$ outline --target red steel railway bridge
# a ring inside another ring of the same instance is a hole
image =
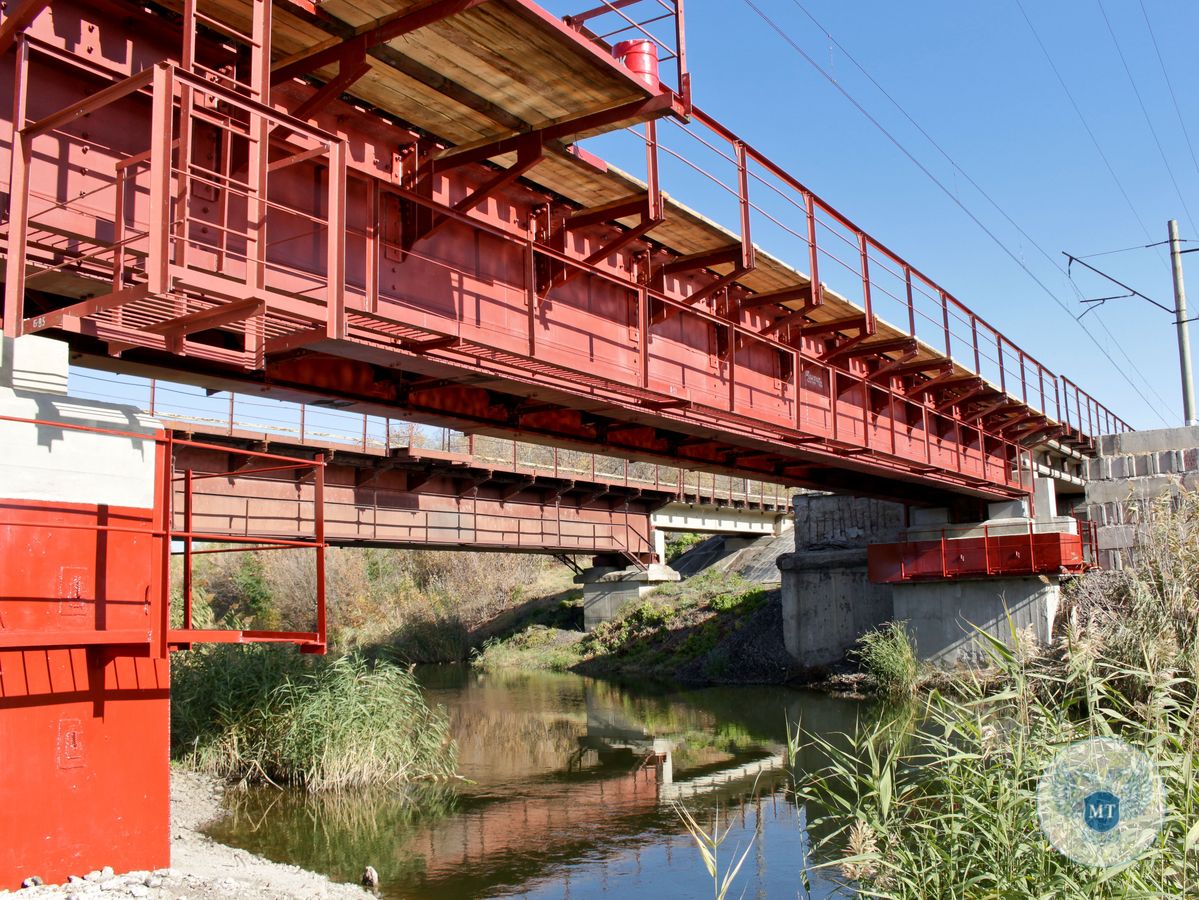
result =
[[[13,97],[0,116],[0,179],[7,179],[0,421],[0,744],[7,767],[0,779],[0,888],[35,874],[52,881],[102,865],[148,869],[167,864],[169,651],[203,640],[290,641],[319,653],[325,642],[323,605],[304,633],[202,632],[171,627],[171,552],[199,538],[177,505],[177,456],[196,450],[145,415],[16,378],[22,352],[103,369],[312,404],[725,476],[930,504],[980,504],[1029,494],[1032,449],[1047,439],[1085,454],[1096,436],[1128,427],[1078,386],[1021,350],[987,321],[692,101],[682,0],[609,0],[561,19],[528,0],[9,0],[0,20],[0,89]],[[324,462],[247,450],[238,472],[289,468],[321,503]],[[326,534],[262,534],[257,542],[314,554],[319,582]],[[620,169],[581,145],[600,135],[626,163]]]

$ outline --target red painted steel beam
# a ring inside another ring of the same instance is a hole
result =
[[[946,359],[896,361],[891,364],[885,364],[869,376],[870,381],[879,381],[885,378],[893,378],[933,372],[943,374],[951,371],[953,367],[952,362]]]
[[[864,329],[862,333],[850,338],[819,355],[820,361],[831,364],[842,357],[850,355],[857,349],[872,335]]]
[[[942,390],[946,388],[980,380],[978,375],[970,374],[955,374],[952,368],[942,374],[926,381],[912,386],[907,392],[907,396],[912,399],[918,398],[926,392]]]
[[[986,420],[998,415],[1003,415],[1011,411],[1024,408],[1024,404],[1004,395],[1002,397],[971,414],[970,418],[980,420]]]
[[[611,222],[641,213],[647,209],[648,195],[643,193],[613,201],[603,205],[576,210],[568,218],[564,226],[568,231]]]
[[[540,129],[474,145],[466,145],[444,151],[435,161],[435,170],[442,171],[462,165],[487,161],[497,156],[520,150],[521,142],[534,135],[544,145],[553,140],[629,119],[670,112],[674,98],[669,94],[661,94],[645,100],[637,100],[608,109],[593,111],[572,119],[566,119]]]
[[[757,293],[741,298],[738,305],[743,309],[753,309],[774,304],[781,304],[789,302],[802,301],[807,308],[814,308],[816,304],[812,301],[812,285],[810,284],[761,293]]]
[[[9,12],[0,26],[0,56],[12,48],[19,34],[24,31],[49,4],[49,0],[22,0]]]
[[[311,116],[344,93],[355,83],[371,71],[370,65],[365,62],[365,53],[358,53],[343,57],[339,61],[338,73],[290,113],[297,118],[305,119]]]
[[[272,85],[289,79],[303,76],[340,60],[349,55],[361,55],[371,48],[486,3],[491,0],[432,0],[410,11],[397,14],[357,33],[352,37],[331,46],[322,47],[285,63],[272,71],[271,76]]]
[[[830,335],[845,331],[865,329],[867,325],[867,317],[863,315],[857,315],[823,323],[818,323],[800,327],[799,334],[804,337]]]
[[[711,268],[717,265],[729,264],[738,265],[741,259],[742,248],[738,245],[729,247],[699,252],[675,258],[661,266],[658,272],[662,275],[668,275],[697,270]]]
[[[830,362],[883,354],[892,352],[913,353],[919,348],[915,338],[902,337],[869,344],[862,343],[836,349],[825,355],[823,360]]]
[[[222,304],[159,323],[145,326],[146,331],[162,334],[172,337],[181,337],[191,333],[225,326],[242,321],[263,312],[266,304],[261,299],[251,299]]]
[[[964,392],[940,401],[934,405],[934,411],[938,413],[942,413],[956,406],[959,406],[986,393],[990,392],[991,388],[984,383],[981,382],[969,388]]]
[[[806,321],[810,312],[815,308],[811,303],[798,310],[791,311],[777,318],[763,327],[761,333],[765,335],[777,334],[788,327]]]
[[[731,286],[738,280],[748,274],[751,270],[738,266],[731,271],[687,296],[686,301],[691,306],[701,303],[723,290]]]

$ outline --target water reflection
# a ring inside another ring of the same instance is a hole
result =
[[[262,790],[234,795],[229,816],[212,830],[215,838],[352,881],[368,863],[380,871],[382,896],[411,898],[504,897],[555,898],[614,896],[694,897],[708,894],[712,888],[698,854],[669,803],[679,799],[705,823],[717,809],[730,826],[726,857],[754,842],[733,894],[751,897],[804,896],[799,876],[807,854],[802,816],[786,794],[786,721],[802,721],[806,730],[827,733],[852,730],[862,707],[849,701],[773,687],[691,689],[616,685],[572,675],[541,673],[482,674],[458,667],[437,667],[420,673],[432,701],[446,705],[460,750],[460,772],[469,782],[420,788],[404,793],[384,791],[320,797]],[[813,877],[813,897],[830,896],[831,885]],[[800,768],[821,764],[812,758],[799,760]]]

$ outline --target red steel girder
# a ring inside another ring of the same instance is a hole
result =
[[[355,83],[371,71],[365,59],[365,51],[361,50],[339,57],[337,74],[293,110],[291,114],[300,119],[308,118],[345,92]]]
[[[486,161],[494,157],[519,150],[523,139],[533,135],[542,145],[563,137],[625,120],[653,114],[665,114],[671,110],[674,98],[669,94],[660,94],[648,99],[632,101],[613,108],[586,113],[576,118],[569,118],[539,129],[475,145],[467,145],[444,151],[436,160],[436,169],[440,171],[461,165]]]
[[[675,258],[663,264],[659,270],[659,275],[667,275],[710,268],[717,265],[730,264],[737,265],[742,261],[743,251],[741,245],[735,245],[714,250],[703,251]]]
[[[753,309],[771,305],[797,301],[802,301],[806,308],[814,308],[819,303],[814,303],[812,299],[812,285],[810,284],[749,295],[740,299],[739,303],[740,309]]]
[[[841,332],[855,330],[864,330],[867,326],[867,317],[863,315],[856,315],[824,323],[817,323],[800,327],[799,334],[804,337],[831,335]]]
[[[830,362],[873,355],[880,355],[891,352],[913,353],[919,348],[914,338],[906,337],[901,337],[868,344],[862,343],[841,347],[830,352],[823,357],[825,361]]]
[[[285,63],[272,71],[271,80],[274,85],[288,79],[305,75],[347,57],[360,56],[368,49],[491,1],[487,0],[434,0],[410,12],[399,13],[331,46],[322,47]]]
[[[926,392],[942,390],[946,388],[959,386],[980,380],[978,376],[971,373],[963,374],[959,373],[955,374],[952,367],[942,374],[911,387],[907,392],[907,396],[912,399],[918,398]]]
[[[951,361],[946,359],[913,360],[897,360],[892,363],[885,364],[869,376],[869,381],[876,382],[888,378],[905,377],[911,375],[933,372],[943,374],[952,371],[953,365]]]
[[[579,265],[566,265],[555,275],[543,282],[537,284],[537,293],[544,297],[550,291],[567,283],[585,272],[587,268],[595,265],[617,253],[644,236],[664,220],[657,218],[652,218],[647,210],[642,213],[641,221],[635,226],[623,231],[590,255]]]
[[[265,302],[259,299],[252,298],[245,300],[222,304],[159,323],[145,326],[145,330],[177,338],[196,332],[226,326],[260,314],[265,310]]]
[[[800,309],[787,312],[762,328],[762,334],[767,335],[776,334],[786,328],[806,320],[810,312],[816,307],[809,303]]]
[[[847,354],[852,354],[853,351],[862,345],[865,340],[872,335],[863,329],[862,333],[852,337],[820,354],[820,358],[822,362],[829,363],[836,361],[838,357]]]
[[[955,406],[959,406],[990,391],[990,387],[980,380],[977,384],[970,387],[964,392],[937,402],[934,406],[934,411],[941,414]]]
[[[23,0],[9,11],[0,28],[0,55],[6,53],[13,45],[18,37],[49,4],[49,0]]]
[[[616,221],[639,213],[647,208],[648,194],[642,193],[619,199],[599,206],[577,210],[570,214],[563,226],[568,231]]]

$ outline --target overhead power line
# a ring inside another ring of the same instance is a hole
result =
[[[1143,0],[1140,0],[1140,5],[1154,48],[1173,106],[1189,150],[1190,155],[1197,174],[1199,174],[1199,162],[1187,127],[1185,123],[1172,82],[1167,71],[1159,44],[1149,16]]]
[[[824,68],[793,39],[790,34],[752,0],[742,0],[750,9],[789,46],[824,77],[840,93],[906,157],[927,177],[1035,283],[1074,321],[1145,404],[1166,424],[1165,419],[1140,388],[1113,357],[1111,353],[1079,318],[1072,313],[1068,305],[1037,276],[1011,248],[1004,242],[927,167]],[[1061,268],[1039,245],[1038,250],[1048,258],[1060,272]],[[1151,383],[1146,378],[1146,383],[1154,393]],[[857,68],[862,69],[861,65],[854,61]],[[1028,240],[1036,246],[1036,241]]]
[[[1193,231],[1199,231],[1196,227],[1171,165],[1152,121],[1105,8],[1102,0],[1096,0],[1098,6],[1137,101],[1176,193]]]
[[[1082,110],[1053,59],[1040,35],[1024,7],[1022,0],[1016,0],[1016,4],[1032,35],[1088,137],[1133,216],[1140,226],[1147,240],[1152,241],[1152,235],[1124,186]],[[1159,255],[1162,264],[1168,268],[1165,259]]]

